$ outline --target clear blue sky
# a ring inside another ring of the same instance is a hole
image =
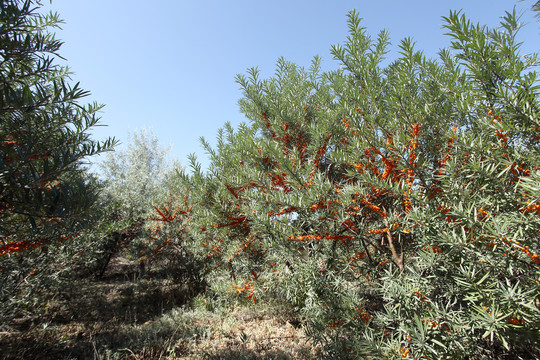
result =
[[[188,153],[196,152],[204,167],[209,163],[198,141],[201,136],[213,143],[218,129],[228,120],[235,126],[245,120],[237,105],[242,93],[234,80],[236,74],[245,73],[247,68],[258,66],[264,78],[274,74],[276,60],[281,56],[307,68],[315,55],[322,56],[324,69],[335,69],[338,65],[329,54],[331,45],[343,43],[347,36],[346,14],[355,8],[364,20],[363,24],[374,37],[384,28],[390,31],[393,52],[388,55],[393,58],[399,40],[410,35],[427,56],[434,57],[440,48],[448,46],[449,38],[443,35],[441,16],[447,16],[450,9],[461,10],[474,22],[496,26],[504,12],[514,7],[521,11],[531,5],[533,1],[485,0],[450,1],[428,0],[417,1],[363,0],[278,0],[268,1],[246,0],[150,0],[53,0],[51,4],[46,0],[43,9],[57,11],[65,22],[56,36],[65,42],[60,52],[67,60],[75,81],[80,81],[82,88],[93,92],[87,100],[105,104],[101,121],[106,126],[93,131],[95,139],[116,136],[125,145],[128,139],[128,132],[151,127],[164,147],[172,145],[171,155],[186,166]],[[529,11],[521,20],[527,24],[520,34],[527,52],[538,51],[540,25]]]

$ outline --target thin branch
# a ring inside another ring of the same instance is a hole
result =
[[[396,249],[394,245],[392,236],[388,224],[388,222],[385,218],[385,222],[387,227],[386,236],[389,243],[390,248],[394,261],[402,272],[404,268],[403,261],[404,254],[403,256],[403,249],[401,249],[401,256],[398,256]]]

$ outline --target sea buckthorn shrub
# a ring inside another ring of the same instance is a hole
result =
[[[207,281],[229,278],[233,284],[229,289],[257,303],[274,296],[283,298],[304,315],[308,322],[308,333],[332,358],[464,358],[475,359],[512,357],[525,359],[539,357],[540,204],[538,82],[533,68],[539,64],[535,55],[521,55],[517,37],[518,23],[515,13],[506,13],[498,30],[474,25],[459,13],[451,12],[444,25],[452,41],[449,49],[441,50],[439,60],[426,59],[409,38],[401,41],[399,57],[388,64],[384,59],[389,47],[389,34],[383,30],[374,41],[362,27],[357,12],[349,13],[349,36],[344,44],[331,48],[340,70],[322,73],[318,57],[307,70],[280,58],[275,76],[262,80],[255,68],[237,79],[244,92],[239,105],[249,121],[235,130],[228,124],[219,133],[215,150],[202,141],[212,161],[206,174],[192,157],[192,172],[181,172],[180,180],[186,187],[183,206],[156,210],[160,225],[154,232],[169,234],[155,239],[160,250],[179,243],[198,262]]]
[[[167,204],[154,206],[155,216],[151,216],[146,224],[149,235],[140,246],[140,260],[148,265],[149,275],[152,276],[158,272],[188,287],[193,296],[206,289],[205,272],[205,267],[207,263],[207,256],[202,256],[193,251],[193,242],[191,225],[192,205],[187,192],[185,196],[180,200],[171,196]]]
[[[115,213],[118,217],[136,222],[140,219],[146,219],[154,213],[153,205],[167,201],[170,190],[174,189],[174,182],[171,177],[180,166],[176,161],[171,161],[168,157],[170,148],[162,148],[157,137],[151,129],[142,129],[129,134],[128,142],[124,148],[107,153],[105,159],[98,164],[100,177],[104,183],[104,194],[118,205]]]
[[[88,156],[99,154],[112,148],[116,140],[94,141],[88,132],[100,121],[97,113],[101,107],[97,104],[83,105],[79,101],[90,93],[70,83],[68,70],[56,64],[55,59],[62,44],[50,30],[59,24],[58,14],[38,14],[39,2],[7,0],[0,3],[0,140],[0,317],[3,321],[22,309],[32,310],[33,305],[41,302],[36,293],[52,291],[51,286],[69,267],[79,250],[72,246],[90,224],[95,224],[95,214],[91,214],[98,196],[97,183],[86,174],[84,163]]]
[[[148,262],[148,246],[153,246],[152,235],[147,228],[153,226],[148,222],[156,214],[154,206],[168,201],[170,194],[178,192],[175,178],[176,172],[180,167],[178,162],[168,158],[169,149],[162,147],[152,130],[143,129],[131,134],[125,148],[109,152],[104,160],[99,163],[99,172],[100,178],[103,182],[103,195],[112,205],[110,213],[111,221],[115,226],[116,230],[108,233],[109,239],[108,248],[103,251],[108,254],[108,259],[122,252],[124,256],[141,261],[141,270]],[[102,270],[108,265],[105,261]]]

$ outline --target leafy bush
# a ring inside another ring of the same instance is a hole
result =
[[[167,157],[169,149],[162,149],[155,134],[148,130],[141,130],[130,135],[126,150],[118,150],[108,153],[106,159],[99,164],[100,174],[105,182],[105,194],[115,202],[119,204],[117,215],[122,218],[129,219],[135,222],[139,219],[144,219],[153,212],[152,208],[154,204],[166,201],[170,191],[174,186],[173,174],[180,167],[178,163],[169,161]]]
[[[183,251],[202,264],[208,279],[230,278],[237,283],[232,289],[255,302],[276,296],[285,297],[309,318],[311,337],[325,345],[328,356],[336,358],[496,358],[511,355],[517,358],[540,357],[537,346],[540,320],[538,236],[540,228],[539,181],[539,125],[538,82],[533,67],[539,65],[535,55],[520,55],[517,39],[518,21],[515,13],[506,13],[498,30],[471,24],[461,13],[451,12],[444,24],[452,39],[451,49],[441,50],[439,60],[430,60],[414,49],[411,38],[401,41],[399,58],[383,67],[389,43],[385,30],[373,41],[362,26],[356,12],[349,13],[350,34],[345,44],[331,48],[341,70],[321,73],[318,57],[307,71],[280,58],[275,77],[261,81],[255,68],[237,79],[245,92],[240,107],[251,123],[242,125],[235,132],[229,124],[219,133],[216,150],[203,143],[212,160],[208,173],[203,173],[193,157],[191,174],[183,173],[181,179],[188,189],[182,207],[159,209],[159,224],[155,230],[159,248],[181,244]]]
[[[85,176],[84,161],[86,157],[110,150],[115,143],[114,138],[99,142],[90,139],[89,130],[99,122],[97,113],[101,107],[96,104],[83,106],[78,101],[89,93],[70,83],[67,69],[55,64],[54,60],[62,44],[49,31],[60,23],[57,14],[40,15],[36,12],[39,2],[7,0],[0,3],[0,114],[0,297],[2,304],[1,315],[7,315],[19,302],[26,305],[39,300],[30,294],[34,291],[52,284],[71,262],[70,251],[64,251],[94,220],[91,214],[97,195],[97,183]]]
[[[140,260],[143,267],[146,259],[153,259],[149,252],[158,251],[150,248],[148,237],[151,235],[147,228],[152,225],[147,222],[155,212],[154,206],[167,201],[171,193],[175,193],[179,190],[175,175],[180,166],[176,161],[170,161],[167,156],[169,150],[160,147],[157,137],[150,131],[142,130],[131,135],[130,140],[126,149],[108,153],[106,159],[99,164],[100,175],[104,182],[104,196],[112,203],[111,216],[112,222],[116,224],[116,231],[109,234],[110,238],[108,249],[109,258],[123,247],[128,249],[127,254],[136,260]]]

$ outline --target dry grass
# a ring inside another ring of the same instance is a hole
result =
[[[117,258],[101,280],[81,279],[67,292],[55,294],[39,316],[22,317],[4,325],[0,334],[0,353],[3,359],[303,359],[312,359],[320,356],[317,350],[307,338],[296,315],[282,305],[256,306],[230,301],[217,304],[203,295],[194,295],[189,287],[163,279],[141,280],[133,275],[135,266],[124,259]]]
[[[259,311],[248,308],[238,308],[233,310],[227,315],[220,315],[214,318],[206,317],[200,327],[210,331],[201,339],[195,339],[186,346],[193,350],[179,358],[186,359],[204,358],[211,359],[276,359],[313,358],[316,353],[312,348],[311,344],[305,336],[302,329],[293,325],[287,315],[281,314],[271,310]]]

